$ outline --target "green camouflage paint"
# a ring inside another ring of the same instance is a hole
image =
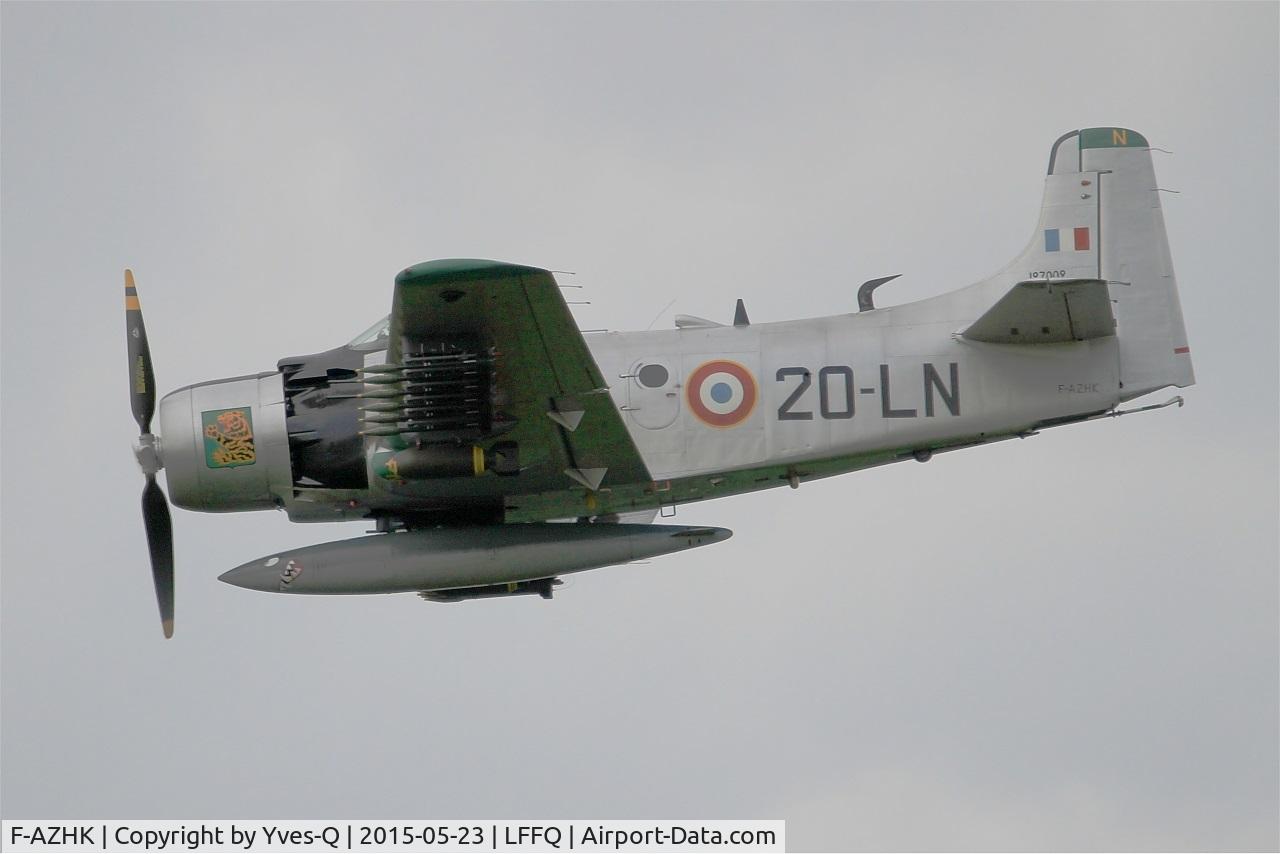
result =
[[[1096,148],[1125,147],[1148,148],[1149,144],[1143,136],[1135,131],[1122,128],[1088,128],[1080,131],[1080,145],[1081,149]]]

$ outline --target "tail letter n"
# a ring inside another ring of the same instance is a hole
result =
[[[1112,144],[1115,146],[1127,146],[1127,129],[1112,129]]]
[[[933,417],[935,413],[934,396],[935,388],[951,415],[956,416],[960,415],[960,406],[958,372],[958,362],[949,362],[949,389],[944,385],[941,377],[933,364],[925,362],[923,368],[925,391],[925,411],[926,417]]]

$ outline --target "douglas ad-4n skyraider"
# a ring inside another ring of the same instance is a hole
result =
[[[1132,129],[1094,128],[1064,134],[1052,147],[1039,222],[1025,251],[999,273],[968,287],[915,303],[875,308],[876,279],[861,286],[856,312],[799,321],[751,323],[740,301],[732,326],[678,316],[675,330],[589,335],[579,332],[551,271],[484,260],[441,260],[413,265],[396,276],[390,316],[350,343],[325,352],[281,359],[275,371],[190,385],[159,400],[159,436],[150,433],[157,394],[134,278],[125,274],[131,398],[141,437],[136,454],[147,478],[142,503],[164,633],[173,629],[173,553],[170,514],[155,473],[165,470],[169,499],[182,508],[215,512],[282,508],[293,521],[371,520],[377,532],[352,539],[278,552],[230,569],[220,579],[245,588],[294,594],[417,593],[433,602],[536,593],[548,598],[563,574],[656,556],[723,540],[731,534],[722,528],[651,524],[661,508],[809,480],[1035,433],[1043,428],[1120,414],[1119,405],[1162,388],[1190,386],[1194,379],[1148,143]]]

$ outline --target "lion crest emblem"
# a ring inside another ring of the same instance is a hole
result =
[[[256,462],[256,454],[251,413],[248,408],[203,411],[202,418],[206,464],[211,468],[221,468],[250,465]]]

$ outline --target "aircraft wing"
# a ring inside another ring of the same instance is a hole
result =
[[[1107,282],[1097,279],[1025,280],[1017,284],[991,308],[961,334],[967,339],[991,343],[1021,344],[1060,343],[1115,335],[1115,322]]]
[[[602,485],[647,482],[651,478],[608,392],[607,385],[549,270],[492,261],[463,259],[426,262],[404,270],[396,277],[387,359],[393,364],[407,364],[413,357],[446,352],[452,347],[492,353],[495,432],[500,427],[502,440],[519,444],[520,490],[570,488],[576,483],[594,491]]]

